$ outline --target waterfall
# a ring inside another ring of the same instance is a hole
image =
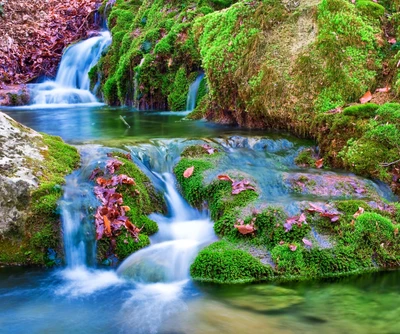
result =
[[[98,104],[96,97],[90,91],[90,80],[88,74],[90,70],[98,61],[103,51],[108,47],[111,42],[111,34],[107,31],[103,31],[97,36],[93,37],[72,45],[67,48],[62,58],[55,80],[47,81],[43,83],[31,85],[31,94],[34,107],[57,107],[61,105],[72,105],[85,103]]]
[[[93,184],[89,181],[89,177],[92,171],[104,157],[105,153],[100,153],[104,150],[97,146],[88,146],[80,150],[81,155],[82,165],[80,169],[74,172],[66,178],[66,183],[63,189],[63,196],[60,201],[59,205],[63,227],[63,233],[65,256],[67,267],[71,268],[91,266],[95,265],[96,254],[95,243],[95,229],[93,221],[94,210],[99,204],[93,191]]]
[[[159,232],[151,238],[152,245],[133,254],[124,261],[117,270],[118,274],[142,283],[174,283],[189,280],[189,269],[191,264],[200,248],[215,239],[212,223],[207,214],[192,208],[182,197],[177,190],[175,177],[172,172],[171,156],[175,156],[176,147],[171,145],[147,151],[147,155],[137,149],[132,149],[132,155],[138,159],[138,152],[141,152],[140,160],[147,161],[148,168],[159,181],[164,191],[169,213],[167,217],[160,214],[152,214],[151,218],[159,224]],[[165,154],[164,163],[160,163],[159,154],[162,150]],[[157,163],[152,166],[148,166],[148,161]],[[155,155],[149,158],[149,154]]]
[[[204,73],[201,73],[191,85],[190,85],[187,99],[186,110],[188,111],[192,111],[194,110],[196,106],[196,102],[199,88],[200,84],[204,77]]]

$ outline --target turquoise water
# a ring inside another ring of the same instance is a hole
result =
[[[63,268],[48,270],[42,269],[1,267],[0,272],[0,332],[11,333],[249,333],[400,333],[399,318],[400,271],[377,273],[337,280],[311,281],[297,284],[230,286],[221,287],[211,285],[195,284],[189,280],[176,281],[172,283],[140,284],[119,276],[112,270],[102,268],[92,269],[82,267],[73,269]],[[139,112],[128,108],[94,107],[90,108],[78,108],[2,110],[18,121],[36,130],[56,135],[73,144],[95,143],[132,149],[132,144],[140,143],[146,147],[161,147],[176,142],[171,148],[185,146],[185,139],[213,138],[214,142],[225,146],[230,153],[224,162],[225,166],[237,166],[259,178],[261,184],[263,175],[272,178],[275,171],[293,172],[297,169],[293,164],[294,153],[302,147],[312,146],[313,142],[298,139],[292,136],[262,131],[250,131],[215,125],[201,121],[186,121],[183,114]],[[296,196],[287,192],[275,193],[268,181],[263,186],[268,196],[279,198],[280,202],[292,202]],[[254,142],[255,136],[265,136],[269,149],[249,150],[239,142]],[[165,151],[157,149],[158,154],[148,156],[156,161],[165,159]],[[241,136],[231,141],[234,135]]]

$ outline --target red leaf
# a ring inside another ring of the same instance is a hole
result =
[[[103,216],[103,219],[106,233],[109,237],[111,234],[111,224],[108,218],[106,217],[108,216]]]
[[[234,227],[238,229],[239,233],[242,233],[240,234],[245,235],[253,233],[255,231],[255,227],[254,226],[250,224],[245,224],[247,225],[234,225]]]
[[[309,203],[310,207],[311,208],[307,209],[307,211],[312,212],[316,212],[321,213],[325,211],[324,209],[312,203]]]
[[[324,159],[322,158],[318,160],[315,162],[316,169],[317,168],[319,169],[323,167]]]
[[[360,103],[363,104],[364,104],[372,100],[372,95],[370,91],[369,91],[365,93],[363,97],[360,98]]]
[[[194,166],[188,168],[184,171],[183,175],[186,179],[187,178],[191,177],[194,171]]]
[[[224,175],[218,175],[218,179],[220,180],[232,182],[232,183],[234,182],[233,179],[231,179],[228,175],[222,174]]]

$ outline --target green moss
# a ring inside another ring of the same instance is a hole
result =
[[[351,215],[352,216],[358,211],[360,207],[367,211],[371,210],[370,206],[364,201],[360,200],[348,200],[344,201],[336,201],[335,204],[336,208],[347,215]]]
[[[202,160],[193,160],[186,158],[182,158],[179,162],[174,168],[174,172],[181,187],[182,193],[185,198],[191,205],[196,206],[200,206],[205,196],[205,188],[203,184],[203,172],[213,167],[212,163],[208,161]],[[194,166],[194,171],[192,176],[186,179],[183,175],[186,169]]]
[[[115,252],[117,256],[121,261],[133,253],[149,245],[150,241],[148,236],[144,234],[140,234],[137,242],[131,237],[129,233],[125,231],[120,234],[116,239],[116,243]]]
[[[185,68],[181,67],[176,73],[175,79],[172,86],[171,92],[168,97],[168,105],[171,110],[181,111],[182,110],[186,110],[187,95],[189,87],[188,79]]]
[[[259,261],[243,250],[237,249],[229,243],[225,241],[219,241],[207,247],[200,252],[191,266],[191,274],[194,280],[224,284],[246,283],[250,282],[268,280],[273,276],[271,267],[264,265]]]
[[[289,276],[300,276],[306,274],[306,265],[303,256],[302,250],[300,245],[295,243],[294,246],[298,248],[293,251],[290,249],[288,244],[281,245],[277,245],[271,252],[272,258],[276,266],[276,270],[280,275]]]
[[[370,0],[360,0],[356,2],[356,8],[364,15],[369,16],[373,18],[378,19],[383,17],[385,13],[385,8],[381,5]]]
[[[313,150],[311,149],[304,149],[299,153],[295,159],[295,163],[300,166],[309,167],[314,166],[315,164],[315,159],[313,156]]]
[[[58,262],[62,252],[61,237],[61,229],[57,207],[57,203],[62,194],[62,186],[65,182],[64,177],[69,174],[77,167],[80,160],[80,156],[75,148],[64,143],[61,138],[42,134],[43,138],[42,143],[48,147],[41,152],[44,158],[44,161],[31,161],[34,172],[38,175],[39,183],[39,187],[33,190],[31,194],[31,200],[25,204],[30,208],[30,212],[22,229],[6,236],[0,237],[0,248],[1,250],[0,263],[15,264],[52,265]],[[40,174],[36,173],[40,170]]]
[[[379,109],[379,105],[372,103],[369,103],[365,104],[355,105],[345,108],[342,113],[346,116],[353,116],[357,118],[370,118],[375,116],[377,109]]]

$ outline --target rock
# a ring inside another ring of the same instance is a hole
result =
[[[47,265],[60,263],[60,258],[53,254],[62,250],[59,217],[57,213],[57,201],[63,192],[59,184],[66,175],[72,172],[79,162],[80,158],[76,149],[62,142],[60,138],[39,133],[18,123],[8,116],[0,112],[0,251],[0,264],[32,264]]]
[[[41,152],[47,149],[41,141],[42,137],[40,134],[16,122],[6,115],[0,112],[0,144],[1,148],[0,157],[0,215],[2,218],[0,221],[0,234],[8,230],[12,227],[20,226],[26,218],[31,188],[37,188],[38,184],[35,169],[43,159]]]
[[[227,302],[232,305],[243,308],[261,312],[281,310],[301,303],[305,300],[293,290],[283,288],[272,285],[256,285],[254,286],[250,286],[244,289],[242,294],[238,296],[230,298]]]

